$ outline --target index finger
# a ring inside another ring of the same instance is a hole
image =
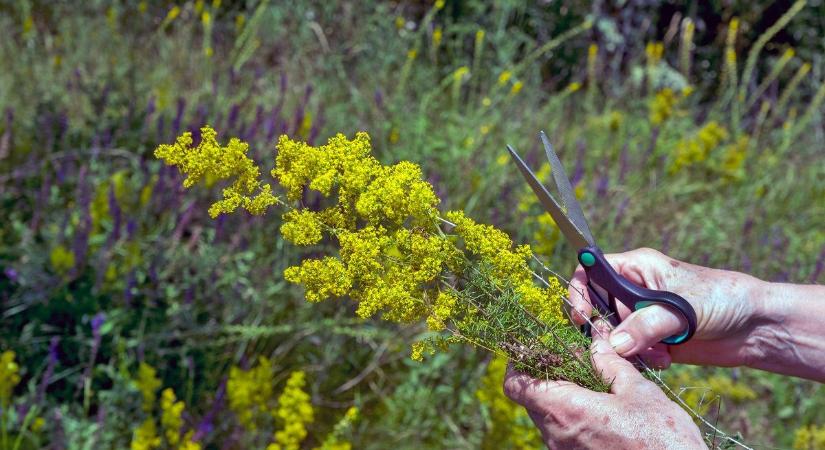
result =
[[[587,286],[587,276],[582,266],[578,265],[572,277],[568,286],[568,295],[570,303],[570,315],[573,322],[578,325],[583,325],[592,314],[593,307],[589,297]]]
[[[540,380],[523,373],[515,371],[512,367],[508,366],[504,382],[504,393],[512,400],[530,410],[545,415],[560,411],[559,405],[568,405],[574,400],[580,400],[584,405],[596,401],[596,393],[569,381]]]

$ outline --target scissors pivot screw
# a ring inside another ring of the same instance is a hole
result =
[[[584,251],[579,255],[579,259],[581,263],[585,266],[590,267],[594,265],[596,261],[595,257],[592,253]]]

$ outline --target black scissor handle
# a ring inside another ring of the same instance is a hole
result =
[[[599,247],[595,246],[589,246],[579,250],[578,259],[587,274],[589,284],[594,284],[604,289],[607,293],[620,301],[632,311],[656,304],[667,306],[678,312],[685,318],[687,325],[686,330],[679,334],[663,339],[662,343],[674,345],[681,344],[689,340],[695,334],[697,323],[695,309],[683,297],[668,291],[653,290],[638,286],[617,273],[607,261]],[[617,315],[617,310],[612,312]]]

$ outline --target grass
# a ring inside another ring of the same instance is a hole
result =
[[[150,150],[184,130],[210,123],[224,135],[239,135],[251,143],[256,159],[272,164],[275,137],[283,133],[318,143],[338,132],[368,131],[383,163],[407,159],[421,164],[445,205],[508,230],[519,241],[540,243],[549,266],[563,274],[573,271],[571,251],[545,221],[503,149],[508,142],[523,151],[532,164],[541,160],[536,133],[545,129],[573,178],[592,229],[606,252],[649,246],[690,262],[745,271],[765,279],[795,282],[825,282],[825,195],[822,163],[822,47],[800,40],[795,55],[773,74],[784,52],[783,32],[807,37],[820,7],[806,7],[775,35],[746,8],[719,12],[725,19],[715,29],[697,27],[687,74],[675,33],[660,56],[645,52],[646,43],[665,36],[666,28],[645,31],[598,9],[556,4],[448,2],[442,11],[419,3],[240,3],[185,2],[173,19],[171,4],[113,2],[69,6],[24,2],[0,5],[0,61],[0,200],[6,220],[0,228],[0,298],[3,316],[0,350],[14,349],[22,376],[9,411],[9,437],[20,434],[25,407],[33,406],[48,425],[34,432],[28,424],[20,448],[65,441],[68,446],[126,446],[143,415],[133,381],[140,361],[156,366],[161,382],[186,403],[185,430],[200,430],[198,437],[208,447],[265,445],[277,424],[254,432],[242,431],[219,394],[231,366],[250,367],[261,354],[274,360],[278,390],[293,370],[305,370],[316,413],[305,448],[320,443],[351,404],[360,406],[361,418],[347,436],[355,448],[476,448],[488,437],[490,415],[476,397],[488,356],[460,348],[421,363],[409,362],[406,347],[422,330],[352,320],[351,304],[331,302],[311,307],[281,279],[282,269],[304,257],[276,238],[278,221],[239,217],[210,221],[203,211],[218,191],[181,192],[177,175],[151,160]],[[722,413],[707,412],[726,431],[741,432],[748,443],[788,447],[798,426],[825,424],[825,395],[818,384],[746,370],[696,370],[676,367],[670,373],[691,375],[680,384],[699,385],[718,375],[751,388],[756,398],[734,398],[722,391]],[[725,129],[727,135],[693,163],[672,170],[679,149],[701,141],[700,130],[712,120]],[[740,14],[742,24],[731,45],[737,60],[725,59],[730,14]],[[57,359],[49,363],[49,341],[58,337]],[[106,314],[96,341],[91,318]],[[660,11],[628,9],[641,17],[657,18]],[[670,88],[676,102],[667,107],[665,89]],[[656,110],[669,112],[663,121],[650,116]],[[223,420],[208,420],[210,411],[219,411]],[[747,138],[740,156],[735,144]]]

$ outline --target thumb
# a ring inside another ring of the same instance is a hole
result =
[[[611,383],[611,391],[616,394],[620,394],[624,391],[636,386],[645,380],[632,363],[617,354],[607,340],[594,333],[593,342],[591,348],[594,367],[600,372],[604,380]]]
[[[617,353],[625,357],[634,355],[654,345],[663,339],[681,333],[687,326],[683,317],[676,312],[665,306],[656,304],[635,311],[626,318],[610,333],[609,340],[610,344]]]

